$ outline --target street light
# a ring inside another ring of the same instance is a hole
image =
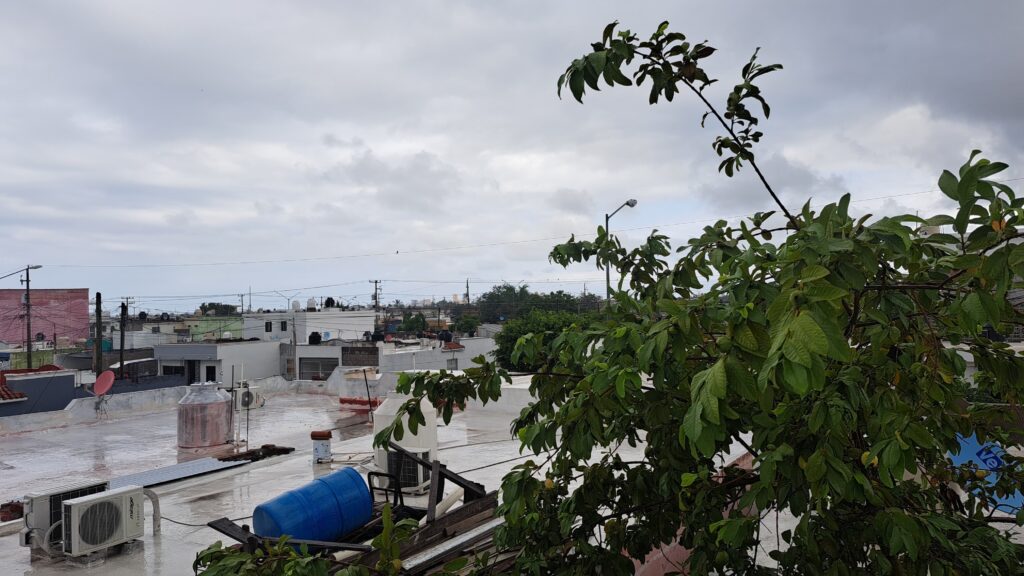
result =
[[[610,235],[610,219],[622,209],[627,206],[631,208],[637,205],[637,199],[629,199],[621,205],[614,211],[609,214],[606,214],[605,218],[606,224],[605,229],[606,235]],[[610,262],[606,262],[606,303],[610,303],[610,294],[611,290],[610,275]]]
[[[42,265],[27,265],[26,267],[17,270],[4,276],[0,276],[0,279],[6,278],[16,274],[24,272],[25,278],[21,279],[21,283],[25,284],[25,307],[26,329],[26,360],[28,368],[32,369],[32,343],[33,339],[31,325],[30,281],[30,270],[40,269]]]

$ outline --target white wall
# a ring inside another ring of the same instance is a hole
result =
[[[125,349],[151,348],[158,344],[164,344],[177,343],[177,335],[173,333],[155,333],[143,331],[125,331]],[[113,349],[120,350],[120,332],[113,333]]]
[[[412,350],[381,354],[380,367],[380,372],[395,372],[409,370],[431,370],[448,369],[448,359],[457,359],[456,369],[460,370],[471,367],[473,358],[482,354],[487,355],[492,354],[496,346],[494,340],[490,338],[465,338],[459,341],[466,349],[456,351],[446,350],[440,348]]]
[[[337,310],[326,310],[314,312],[274,312],[245,314],[243,318],[244,339],[257,338],[268,341],[292,341],[292,322],[300,344],[307,344],[309,335],[313,332],[320,332],[324,340],[334,339],[355,340],[362,339],[365,332],[374,330],[375,312],[364,310],[345,311]],[[265,332],[265,322],[271,322],[272,332]],[[287,330],[281,330],[281,322],[287,322]]]
[[[240,342],[238,343],[222,343],[217,345],[218,369],[219,381],[227,384],[231,384],[232,367],[234,367],[235,383],[239,382],[243,379],[250,380],[270,377],[281,374],[280,347],[279,342]]]

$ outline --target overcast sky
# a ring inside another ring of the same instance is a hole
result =
[[[367,302],[373,278],[384,280],[384,300],[452,296],[469,277],[474,295],[503,280],[542,290],[603,291],[602,273],[591,267],[558,268],[546,260],[554,238],[591,233],[606,213],[631,197],[640,202],[612,220],[632,246],[656,226],[681,244],[710,220],[770,208],[751,171],[730,180],[720,175],[710,143],[718,132],[699,128],[700,108],[689,98],[649,107],[645,90],[622,88],[589,95],[584,106],[555,97],[556,78],[614,19],[645,37],[665,18],[676,30],[720,48],[706,66],[721,81],[711,93],[721,102],[752,50],[760,45],[762,60],[786,66],[761,84],[773,112],[758,152],[766,175],[792,204],[823,203],[850,191],[858,209],[878,214],[938,210],[944,197],[933,190],[941,169],[958,167],[973,147],[1012,165],[1005,178],[1024,177],[1024,49],[1024,3],[1016,1],[963,3],[909,2],[664,2],[660,3],[580,2],[45,2],[0,3],[0,275],[30,263],[45,265],[33,274],[33,287],[88,287],[110,301],[125,295],[151,310],[190,310],[201,300],[239,301],[236,296],[210,297],[254,291],[253,307],[284,306],[284,296],[335,296]],[[18,287],[16,276],[0,282],[0,287]]]

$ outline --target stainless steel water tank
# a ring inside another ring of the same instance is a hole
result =
[[[233,404],[231,394],[220,389],[213,383],[197,384],[189,385],[186,395],[178,402],[178,447],[183,448],[200,448],[221,445],[231,442],[233,434]]]

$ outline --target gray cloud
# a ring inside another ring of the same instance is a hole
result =
[[[82,285],[129,294],[231,292],[382,278],[597,276],[593,268],[554,269],[546,259],[552,241],[496,246],[490,244],[592,232],[605,213],[632,196],[639,207],[615,217],[619,229],[669,224],[677,243],[700,228],[700,220],[764,209],[769,203],[749,170],[730,180],[716,173],[717,159],[709,145],[717,131],[697,126],[701,110],[690,98],[648,107],[645,90],[615,89],[589,95],[584,106],[554,97],[555,78],[614,19],[644,36],[666,18],[676,29],[720,48],[707,67],[723,80],[708,93],[721,101],[754,48],[787,68],[762,82],[773,109],[758,154],[764,171],[789,204],[832,199],[848,189],[857,199],[932,189],[940,169],[958,166],[973,146],[1013,165],[1008,177],[1021,176],[1024,150],[1016,135],[1024,126],[1017,100],[1022,91],[1024,4],[1010,0],[974,5],[871,1],[855,3],[738,2],[727,15],[713,4],[624,5],[613,1],[497,4],[452,0],[366,4],[313,2],[296,5],[241,1],[203,5],[98,1],[0,4],[0,261],[9,270],[28,261],[49,264],[32,279],[41,286]],[[385,253],[388,257],[356,257],[316,263],[203,268],[201,274],[182,274],[180,269],[74,269],[54,264],[232,261]],[[919,195],[856,205],[876,213],[941,205],[941,196]],[[416,253],[420,250],[472,245],[481,248]],[[623,233],[630,242],[643,237],[639,230]]]

